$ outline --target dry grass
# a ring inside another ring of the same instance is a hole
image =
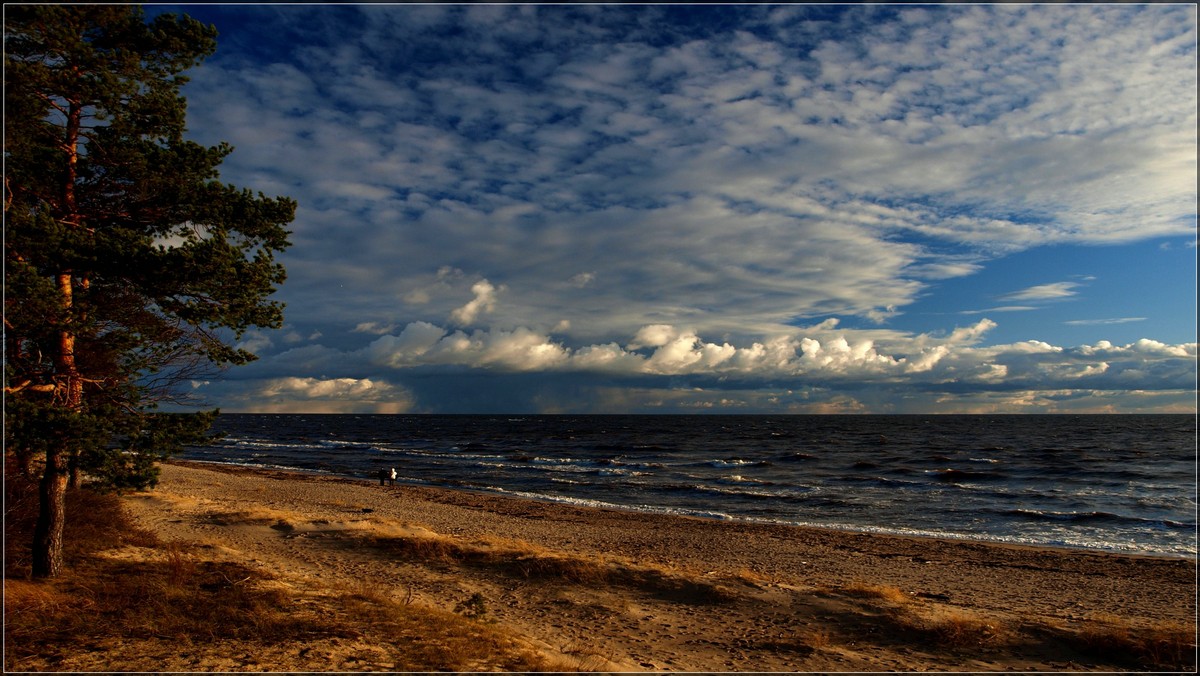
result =
[[[852,597],[885,602],[879,607],[881,620],[899,635],[908,636],[911,641],[922,645],[954,650],[968,648],[976,648],[1000,644],[1009,632],[1003,623],[995,619],[980,617],[965,611],[941,609],[927,605],[895,586],[858,580],[838,588],[841,593]]]
[[[262,643],[302,640],[311,635],[342,635],[341,628],[292,613],[290,599],[280,591],[259,587],[262,575],[236,564],[192,561],[186,554],[169,552],[162,562],[81,562],[59,579],[37,582],[9,581],[6,587],[14,593],[7,595],[6,668],[19,668],[26,660],[35,659],[51,666],[82,646],[97,645],[117,637],[124,641],[167,640],[186,644],[228,639]]]
[[[573,641],[560,647],[559,651],[564,657],[567,663],[563,665],[563,671],[594,672],[610,671],[620,656],[610,651],[606,653],[597,653],[595,647],[590,642],[578,641]]]
[[[552,663],[501,630],[448,612],[412,605],[369,585],[332,597],[303,599],[287,592],[267,574],[233,563],[208,561],[183,543],[164,544],[132,523],[116,497],[77,490],[68,492],[67,570],[55,580],[29,581],[29,546],[36,510],[35,487],[10,474],[6,479],[6,500],[5,671],[56,671],[70,659],[86,653],[104,654],[118,644],[144,660],[145,651],[219,652],[218,644],[240,643],[250,655],[287,645],[310,646],[324,641],[361,640],[380,648],[389,662],[399,671],[536,670],[570,670],[570,666]],[[117,560],[100,553],[118,547],[139,548],[141,561]],[[114,662],[104,668],[122,668]]]
[[[1162,623],[1137,627],[1127,620],[1111,614],[1095,615],[1074,630],[1042,623],[1024,623],[1019,627],[1010,626],[1002,620],[977,615],[964,610],[941,608],[924,603],[893,586],[863,581],[854,581],[836,590],[850,597],[885,602],[876,607],[881,612],[877,617],[901,640],[922,646],[954,651],[992,649],[1025,642],[1032,646],[1058,644],[1081,655],[1110,664],[1150,670],[1193,670],[1196,664],[1196,629],[1193,624]]]
[[[897,604],[904,604],[911,600],[910,596],[897,587],[893,586],[856,580],[840,588],[842,592],[851,596],[863,598],[878,599]]]
[[[363,586],[360,591],[351,592],[342,598],[337,609],[338,621],[376,638],[372,642],[386,647],[390,658],[400,671],[508,671],[517,672],[540,671],[570,671],[575,669],[550,660],[519,642],[501,629],[482,621],[482,615],[460,614],[395,601],[387,595]]]
[[[420,561],[485,567],[517,577],[587,585],[618,584],[635,587],[674,601],[705,604],[728,602],[736,598],[736,594],[726,586],[675,570],[654,566],[638,566],[622,559],[562,554],[522,542],[495,541],[467,544],[442,536],[377,537],[368,538],[367,542],[372,546],[392,554]]]
[[[998,642],[1004,633],[1004,626],[997,621],[980,617],[961,611],[949,611],[933,617],[920,618],[916,623],[920,631],[934,638],[939,645],[951,648],[963,648],[981,646]]]
[[[751,569],[743,567],[735,570],[730,574],[730,578],[735,581],[748,586],[756,588],[761,588],[773,584],[773,580]]]
[[[1077,650],[1094,657],[1133,664],[1141,668],[1174,670],[1195,668],[1196,662],[1196,626],[1176,622],[1158,623],[1142,627],[1134,626],[1125,619],[1109,614],[1102,614],[1091,617],[1081,625],[1071,638],[1071,642]]]

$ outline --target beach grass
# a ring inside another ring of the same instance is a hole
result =
[[[1131,660],[1154,667],[1180,665],[1194,662],[1197,635],[1195,626],[1179,622],[1159,622],[1138,626],[1116,615],[1102,613],[1088,617],[1071,636],[1071,641],[1080,651],[1098,658]]]
[[[855,580],[841,587],[840,591],[849,595],[858,597],[882,600],[897,604],[904,604],[911,600],[908,594],[895,586],[859,580]]]
[[[363,582],[359,589],[315,599],[303,599],[274,580],[271,574],[236,563],[205,560],[199,547],[177,542],[165,543],[132,522],[117,497],[79,489],[68,492],[67,572],[52,580],[30,580],[28,547],[37,505],[27,498],[37,489],[10,475],[6,484],[10,499],[6,514],[5,671],[55,670],[73,654],[84,652],[139,652],[138,644],[168,642],[178,653],[202,652],[217,644],[237,644],[240,651],[269,653],[268,646],[293,645],[299,650],[330,641],[359,641],[377,647],[374,667],[403,671],[503,670],[508,671],[573,671],[574,664],[549,660],[504,631],[455,613],[395,600]],[[314,667],[320,665],[319,650],[314,655]]]
[[[1095,614],[1074,625],[1040,623],[1036,626],[1018,626],[1006,618],[927,603],[891,585],[859,580],[838,587],[829,589],[825,593],[839,593],[878,604],[875,622],[883,626],[887,634],[919,645],[947,650],[1009,649],[1030,641],[1031,635],[1040,635],[1042,645],[1052,642],[1061,643],[1067,651],[1076,653],[1080,658],[1127,666],[1131,669],[1174,670],[1195,664],[1196,642],[1196,625],[1182,622],[1159,622],[1137,625],[1122,617],[1107,613]]]
[[[597,555],[576,555],[553,551],[526,542],[494,540],[472,544],[437,535],[366,538],[371,545],[394,555],[425,562],[436,562],[487,567],[519,578],[549,580],[586,585],[626,585],[676,601],[700,604],[717,604],[734,600],[737,593],[725,582],[699,578],[696,574],[663,566],[636,564],[622,558]],[[729,581],[747,583],[739,576],[732,576]]]

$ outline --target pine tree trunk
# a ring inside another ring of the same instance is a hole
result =
[[[35,528],[33,548],[32,575],[36,578],[56,577],[61,571],[63,566],[63,528],[65,521],[65,499],[68,477],[65,466],[68,454],[65,449],[57,449],[47,454],[45,471],[41,480],[39,494],[40,500],[38,517]]]
[[[33,576],[40,578],[58,576],[63,566],[63,531],[66,517],[65,497],[70,477],[70,464],[73,449],[57,446],[48,451],[39,493],[40,503],[33,544]],[[61,397],[61,405],[69,411],[78,412],[82,409],[82,383],[74,361],[75,334],[67,328],[60,332],[56,369],[60,375],[60,391],[55,394]],[[73,305],[73,281],[70,273],[64,273],[58,277],[60,301],[68,311]]]
[[[61,572],[63,565],[63,533],[66,515],[65,498],[70,476],[69,464],[74,450],[59,444],[47,451],[45,467],[39,490],[40,506],[34,534],[32,575],[37,578],[54,577]],[[57,287],[65,324],[59,331],[59,342],[55,356],[56,390],[54,394],[58,404],[67,411],[78,413],[83,409],[83,386],[75,358],[76,328],[72,319],[74,308],[74,275],[69,269],[57,274]],[[80,227],[76,206],[75,184],[77,179],[78,145],[80,131],[82,107],[73,101],[69,108],[63,146],[67,159],[62,185],[61,203],[59,209],[63,221],[75,227]]]

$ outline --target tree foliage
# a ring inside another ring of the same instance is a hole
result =
[[[210,148],[185,139],[184,72],[214,52],[216,29],[183,15],[162,14],[148,21],[139,6],[77,5],[6,6],[5,39],[5,340],[6,444],[27,467],[43,462],[42,493],[46,542],[35,542],[35,574],[55,575],[54,551],[38,566],[39,549],[61,548],[61,496],[72,465],[111,487],[143,487],[155,481],[154,461],[203,434],[215,413],[169,416],[153,413],[157,403],[178,396],[180,384],[208,369],[249,362],[255,356],[230,344],[250,327],[280,327],[283,305],[268,299],[286,275],[274,255],[286,248],[296,203],[285,197],[271,198],[219,182],[217,168],[233,148],[223,143]]]

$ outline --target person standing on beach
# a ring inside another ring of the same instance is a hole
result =
[[[387,470],[381,468],[378,472],[378,476],[380,485],[382,486],[386,485],[387,475],[388,477]]]
[[[390,484],[394,486],[396,482],[397,478],[397,471],[393,466],[390,473]]]

